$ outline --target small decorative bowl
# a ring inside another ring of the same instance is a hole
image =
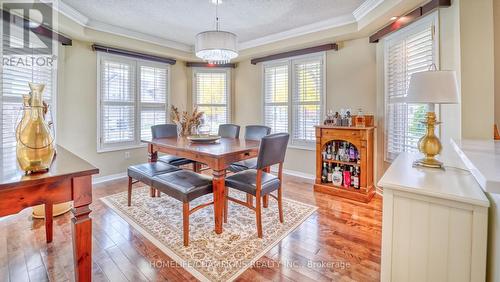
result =
[[[221,137],[222,136],[215,135],[200,134],[196,135],[191,135],[186,137],[190,142],[197,143],[214,143],[218,141]]]

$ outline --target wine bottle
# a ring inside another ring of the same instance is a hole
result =
[[[352,162],[356,161],[355,151],[355,147],[351,144],[350,143],[349,150],[349,161]]]
[[[328,182],[332,182],[333,173],[332,166],[330,163],[329,166],[327,176],[327,180]]]
[[[350,187],[351,183],[351,175],[350,171],[346,168],[345,170],[344,168],[343,175],[343,186],[347,188]]]
[[[354,171],[353,178],[352,176],[353,187],[356,189],[360,189],[359,172],[359,167],[356,167]]]
[[[342,184],[342,171],[341,173],[340,168],[338,165],[335,167],[335,171],[333,173],[332,177],[332,181],[333,185],[337,186],[341,186]]]
[[[328,173],[327,168],[327,164],[325,161],[323,164],[323,169],[321,179],[322,183],[327,183],[327,177]]]

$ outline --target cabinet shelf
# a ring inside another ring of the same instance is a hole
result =
[[[323,159],[322,162],[332,163],[344,165],[348,165],[357,167],[361,167],[359,166],[361,165],[355,162],[348,162],[336,160]]]

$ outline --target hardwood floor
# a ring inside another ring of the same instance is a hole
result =
[[[368,205],[314,192],[311,181],[284,175],[284,197],[319,206],[318,210],[301,225],[267,253],[251,268],[244,272],[236,281],[378,281],[380,273],[382,200],[378,194]],[[93,281],[196,281],[196,279],[167,256],[98,199],[104,196],[127,190],[127,179],[94,185],[94,201],[92,205],[93,231]],[[31,209],[27,209],[14,216],[0,218],[0,281],[74,281],[71,236],[70,213],[54,218],[53,243],[46,245],[43,220],[33,220],[30,215]]]

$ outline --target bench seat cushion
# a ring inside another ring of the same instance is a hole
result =
[[[228,169],[232,172],[236,173],[239,172],[250,169],[256,169],[257,165],[257,158],[253,158],[249,159],[237,162],[231,164]]]
[[[172,155],[163,155],[158,158],[158,161],[168,164],[176,166],[184,165],[192,163],[194,161],[187,159],[183,158]]]
[[[180,170],[178,167],[161,162],[155,162],[151,163],[144,163],[142,164],[129,166],[127,172],[129,177],[144,183],[151,186],[152,184],[152,178],[155,176]]]
[[[183,202],[189,202],[201,196],[212,193],[212,178],[208,176],[196,173],[192,171],[184,170],[180,170],[172,173],[160,175],[153,178],[153,187],[161,192],[166,194]]]

